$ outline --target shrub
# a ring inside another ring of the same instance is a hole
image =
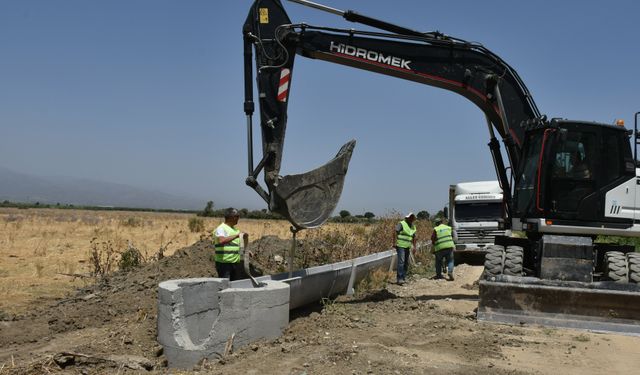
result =
[[[363,295],[371,291],[384,289],[385,285],[391,281],[396,275],[392,272],[388,272],[381,269],[377,269],[372,272],[368,273],[366,277],[355,287],[357,295]]]
[[[96,237],[91,240],[91,248],[89,252],[89,256],[91,268],[91,275],[97,278],[102,279],[106,278],[111,271],[115,268],[116,256],[117,252],[112,241],[105,241],[99,242]]]
[[[360,226],[360,225],[358,226],[354,226],[352,229],[352,230],[353,235],[363,238],[366,236],[367,232],[366,228],[364,226]]]
[[[121,221],[121,225],[127,227],[141,227],[145,224],[141,218],[133,217],[129,217],[126,219]]]
[[[10,214],[5,217],[5,221],[8,222],[13,222],[25,220],[23,216]]]
[[[143,262],[143,257],[139,250],[130,245],[127,250],[126,250],[120,254],[120,260],[118,264],[120,269],[126,271],[139,267]]]
[[[204,220],[202,218],[196,217],[191,217],[188,222],[188,226],[189,230],[193,233],[197,233],[202,232],[205,230]]]

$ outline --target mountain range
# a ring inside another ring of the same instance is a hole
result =
[[[13,171],[0,166],[0,201],[22,202],[50,204],[66,204],[96,206],[106,206],[140,208],[198,210],[203,208],[206,202],[200,199],[126,185],[73,177],[47,176],[37,176]]]

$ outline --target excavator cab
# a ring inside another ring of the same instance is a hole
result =
[[[514,204],[515,216],[521,218],[542,218],[555,225],[574,226],[600,226],[629,227],[633,225],[633,216],[620,215],[616,217],[606,214],[607,192],[635,178],[636,174],[629,140],[630,134],[624,127],[610,125],[562,120],[553,120],[545,126],[528,131],[524,141],[521,163],[518,169],[521,173],[516,178],[514,190]],[[635,188],[632,192],[627,189],[626,194],[635,198]],[[539,230],[539,228],[526,228],[530,230]]]

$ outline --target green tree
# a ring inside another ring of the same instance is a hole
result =
[[[430,214],[428,211],[424,210],[417,212],[417,219],[424,220],[429,220],[430,216]]]
[[[351,216],[351,213],[349,211],[345,210],[341,210],[339,213],[339,214],[341,218],[345,218]]]
[[[375,216],[375,214],[371,212],[365,212],[364,215],[365,218],[369,219],[373,219]]]
[[[443,210],[441,210],[437,212],[432,218],[432,220],[435,220],[437,218],[445,219],[445,215]]]
[[[202,211],[200,216],[209,217],[215,216],[214,215],[214,202],[212,201],[208,201],[203,211]]]

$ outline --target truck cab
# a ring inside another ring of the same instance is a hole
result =
[[[449,204],[449,221],[452,228],[456,246],[454,254],[457,263],[483,264],[486,247],[494,244],[495,236],[505,234],[502,223],[504,215],[503,193],[497,181],[478,181],[476,182],[467,182],[450,185]]]

